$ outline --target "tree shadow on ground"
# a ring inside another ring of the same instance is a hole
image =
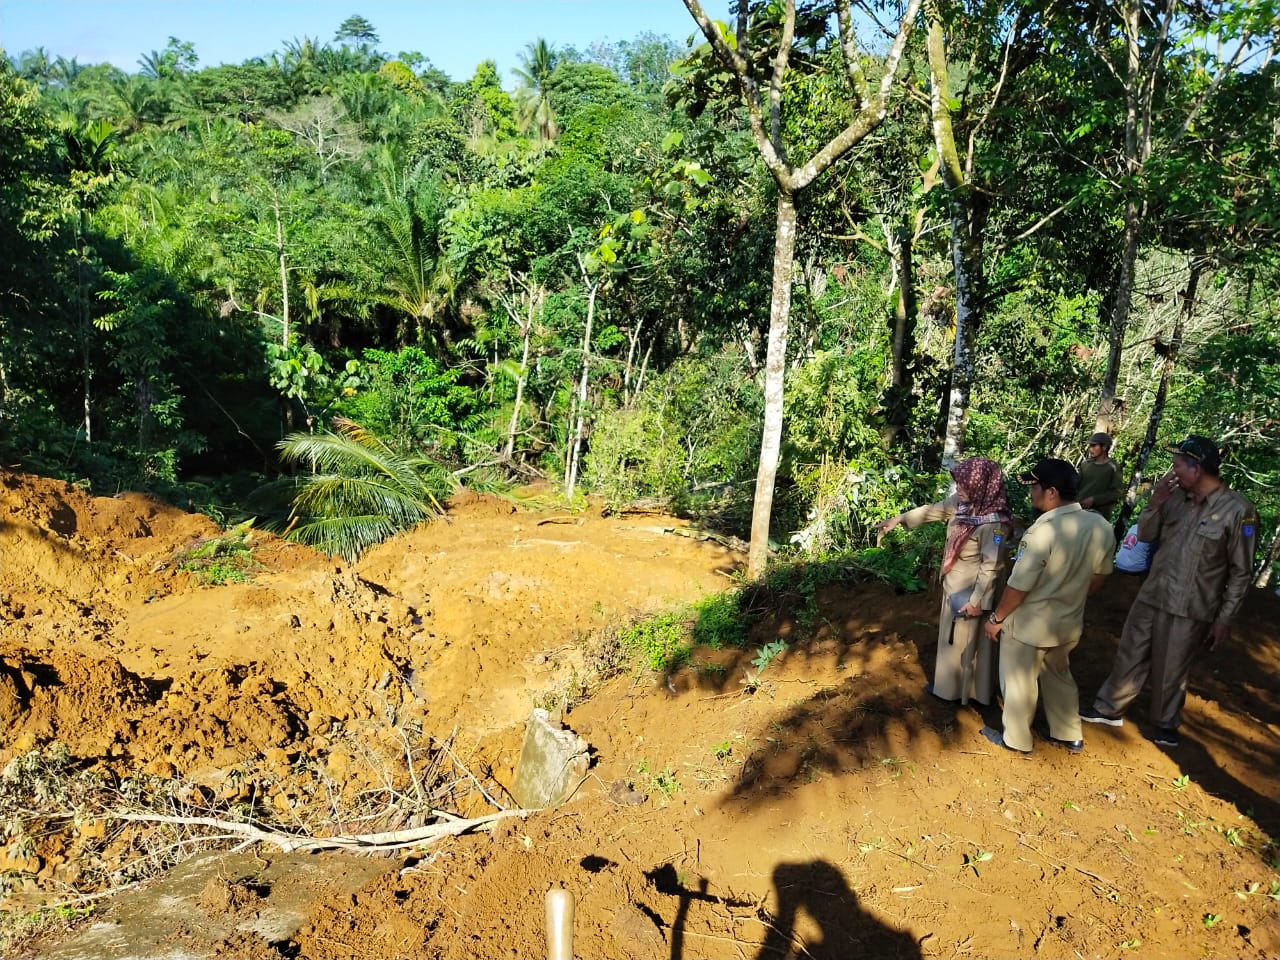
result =
[[[1184,713],[1182,744],[1167,751],[1171,759],[1202,789],[1232,804],[1275,838],[1280,837],[1280,698],[1280,640],[1274,628],[1280,621],[1280,601],[1267,591],[1250,589],[1233,628],[1231,641],[1217,650],[1201,654],[1192,668],[1187,692],[1205,703],[1202,708],[1193,702]],[[1085,640],[1073,655],[1073,669],[1079,684],[1082,705],[1089,705],[1111,669],[1123,624],[1143,579],[1114,575],[1087,608]],[[1149,718],[1151,694],[1149,684],[1127,711],[1126,724],[1148,736],[1155,731]],[[1107,729],[1089,728],[1085,736],[1109,734]]]
[[[909,752],[911,743],[921,736],[949,741],[956,731],[956,709],[924,695],[924,661],[931,663],[937,635],[936,593],[907,592],[857,573],[838,560],[793,568],[790,579],[779,577],[770,585],[755,585],[742,592],[738,610],[749,636],[743,647],[696,648],[686,666],[668,678],[668,688],[677,695],[703,689],[721,697],[754,697],[769,702],[786,694],[783,686],[819,674],[842,676],[803,700],[780,704],[740,769],[731,793],[738,798],[760,803],[821,776],[869,767]],[[760,652],[779,639],[788,645],[776,659],[761,667]]]

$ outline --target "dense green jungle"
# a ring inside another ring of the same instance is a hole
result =
[[[544,496],[674,511],[781,553],[825,554],[869,547],[874,523],[945,489],[947,463],[982,454],[1014,471],[1048,455],[1078,461],[1093,430],[1109,429],[1130,491],[1114,518],[1123,529],[1149,478],[1168,468],[1163,446],[1195,432],[1223,445],[1225,479],[1256,502],[1262,518],[1257,570],[1262,585],[1275,567],[1280,480],[1280,11],[1275,0],[872,5],[734,0],[735,23],[714,24],[689,0],[690,40],[649,35],[574,50],[533,37],[508,83],[489,60],[460,82],[433,68],[428,51],[391,53],[363,16],[336,25],[333,38],[283,39],[269,58],[201,66],[198,45],[182,38],[140,56],[136,73],[28,49],[0,55],[0,454],[6,467],[68,479],[99,494],[141,489],[230,525],[248,520],[346,557],[438,512],[458,488],[503,492],[534,486]]]

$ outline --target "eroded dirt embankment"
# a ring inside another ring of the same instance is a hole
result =
[[[139,775],[181,783],[183,799],[211,808],[250,803],[287,822],[360,809],[362,791],[397,791],[406,784],[405,756],[436,740],[450,743],[460,765],[507,752],[534,701],[549,701],[584,672],[582,639],[596,629],[724,586],[736,559],[718,547],[664,533],[675,520],[522,513],[504,499],[464,496],[453,503],[449,518],[408,532],[350,565],[264,533],[251,532],[252,580],[207,587],[179,562],[192,548],[224,534],[212,521],[138,495],[96,498],[66,483],[7,472],[0,475],[0,763],[54,741],[67,748],[70,768],[94,767],[115,784]],[[0,844],[0,871],[18,879],[7,887],[28,893],[81,874],[71,866],[83,846],[73,838],[63,844]]]
[[[1267,958],[1280,952],[1280,790],[1280,600],[1252,590],[1228,647],[1195,665],[1182,747],[1163,751],[1144,738],[1145,696],[1122,729],[1086,729],[1086,752],[1073,757],[1039,740],[1032,758],[1012,757],[979,735],[1000,710],[956,709],[922,693],[935,655],[937,598],[861,581],[853,574],[808,601],[760,590],[750,649],[696,652],[691,663],[669,679],[631,670],[608,681],[566,718],[593,746],[595,766],[567,806],[389,861],[355,893],[318,891],[294,937],[275,946],[246,926],[212,944],[190,925],[163,934],[227,958],[521,957],[542,952],[542,895],[554,883],[576,895],[580,956],[637,957],[1225,956]],[[423,783],[443,784],[461,815],[504,804],[527,711],[582,683],[596,630],[725,587],[738,557],[714,544],[672,535],[673,519],[518,512],[509,502],[477,497],[454,505],[450,520],[416,528],[350,566],[262,535],[253,551],[261,566],[253,581],[206,588],[174,561],[189,546],[221,533],[209,521],[134,496],[94,499],[67,485],[4,473],[0,486],[0,762],[57,739],[66,749],[32,767],[32,783],[56,792],[77,776],[97,777],[121,799],[161,795],[171,809],[215,809],[305,829],[326,811],[329,826],[358,833],[402,825],[405,812],[430,807]],[[145,857],[170,857],[188,838],[172,828],[85,816],[45,822],[39,837],[5,837],[0,872],[13,904],[121,884]],[[1091,601],[1072,667],[1087,698],[1105,676],[1138,581],[1117,576]],[[762,672],[752,663],[760,647],[781,638],[791,645]],[[271,893],[254,885],[253,909],[268,908]]]

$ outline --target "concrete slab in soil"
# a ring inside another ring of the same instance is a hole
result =
[[[155,882],[112,899],[100,918],[65,942],[42,953],[45,960],[206,960],[215,956],[216,944],[238,934],[254,934],[273,945],[292,939],[316,905],[352,893],[393,866],[388,860],[332,854],[279,854],[261,858],[244,851],[236,854],[213,853],[192,858]]]
[[[534,709],[527,723],[525,737],[512,791],[519,804],[526,809],[536,809],[558,805],[568,797],[586,775],[590,761],[588,744],[572,730],[564,729],[557,719],[553,722],[548,712],[542,709]]]

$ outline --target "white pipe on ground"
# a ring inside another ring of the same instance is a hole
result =
[[[573,960],[573,949],[572,944],[574,916],[574,900],[571,893],[561,888],[553,888],[548,890],[546,895],[547,955],[548,960]]]

